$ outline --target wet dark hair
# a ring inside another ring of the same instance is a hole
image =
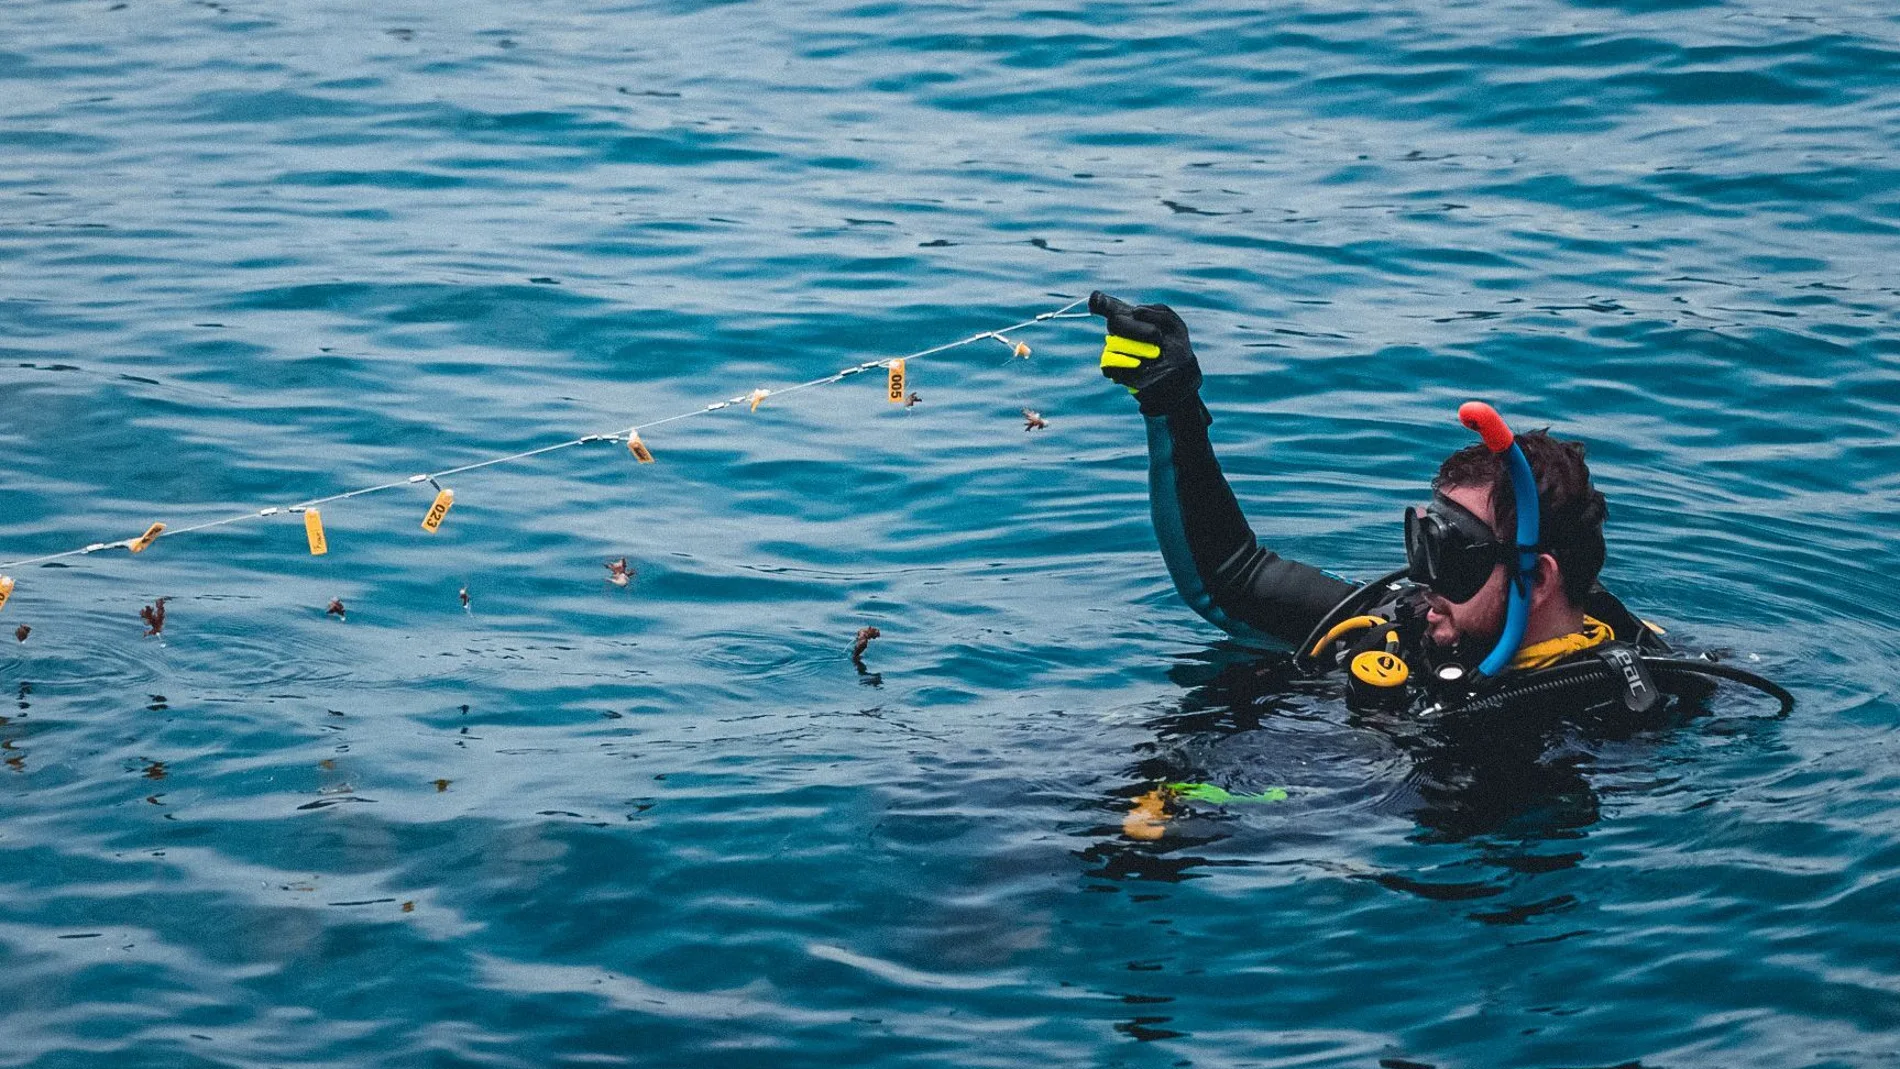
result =
[[[1607,514],[1607,499],[1592,485],[1583,443],[1553,439],[1545,429],[1516,435],[1536,478],[1541,515],[1541,535],[1546,549],[1560,564],[1566,596],[1575,604],[1582,605],[1592,589],[1607,555],[1603,527]],[[1504,464],[1499,457],[1482,444],[1473,444],[1452,454],[1441,465],[1433,483],[1434,490],[1456,487],[1488,488],[1496,532],[1507,539],[1515,535],[1516,512],[1515,499]]]

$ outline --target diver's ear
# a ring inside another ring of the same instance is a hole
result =
[[[1563,579],[1561,567],[1554,555],[1546,552],[1537,557],[1535,574],[1533,578],[1532,593],[1533,600],[1548,599],[1563,596]]]

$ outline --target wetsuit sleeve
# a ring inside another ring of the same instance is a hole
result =
[[[1242,638],[1270,637],[1290,645],[1300,642],[1325,614],[1356,588],[1301,562],[1288,560],[1259,545],[1215,457],[1208,434],[1211,418],[1197,397],[1190,395],[1187,403],[1160,414],[1145,414],[1149,448],[1152,517],[1163,557],[1180,594],[1195,611],[1220,628]]]

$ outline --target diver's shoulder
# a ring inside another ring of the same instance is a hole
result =
[[[1585,600],[1584,611],[1587,615],[1601,621],[1609,626],[1615,639],[1632,644],[1641,652],[1667,655],[1675,652],[1664,636],[1664,629],[1633,613],[1617,596],[1599,583],[1594,586]]]

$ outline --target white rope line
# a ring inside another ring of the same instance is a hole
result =
[[[887,368],[899,361],[918,360],[992,338],[1012,347],[1005,334],[1052,320],[1085,317],[1089,314],[1072,312],[1086,301],[1081,299],[1023,321],[910,353],[857,364],[825,376],[779,389],[757,391],[632,426],[629,430],[587,435],[562,442],[308,500],[293,505],[267,507],[179,528],[167,528],[157,538],[166,538],[278,515],[301,513],[325,504],[423,483],[434,485],[438,479],[516,461],[596,442],[627,442],[642,431],[738,405],[748,405],[757,397],[777,397],[840,381],[872,369]],[[0,563],[0,569],[13,569],[116,548],[130,548],[145,535],[109,542],[98,542],[65,551]]]

